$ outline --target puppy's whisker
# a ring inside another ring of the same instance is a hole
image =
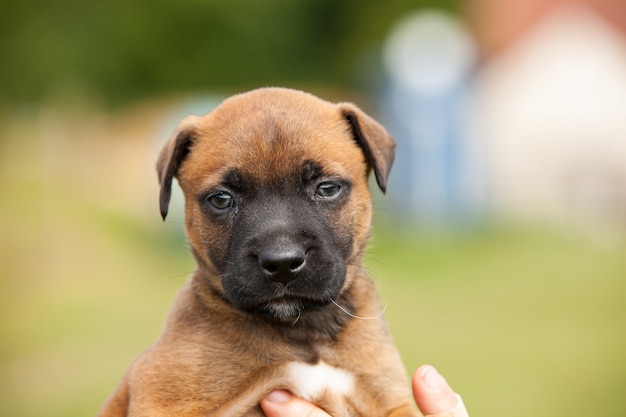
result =
[[[179,274],[167,277],[166,279],[171,280],[182,278],[186,278],[193,274],[194,271],[187,271],[189,272],[184,272]]]
[[[373,320],[382,317],[386,310],[387,306],[387,305],[384,306],[381,312],[374,316],[368,317],[359,316],[352,313],[345,308],[338,304],[335,300],[331,299],[332,303],[346,314],[351,317],[356,319],[365,320]]]
[[[368,270],[369,269],[365,266],[357,263],[346,263],[347,266],[362,271],[367,272]]]
[[[359,268],[363,270],[361,271],[351,272],[347,272],[347,276],[353,277],[357,279],[361,280],[375,287],[375,282],[368,272],[369,271],[365,268]]]
[[[298,322],[301,317],[301,311],[298,311],[298,314],[294,321],[293,321],[291,325],[294,326]]]

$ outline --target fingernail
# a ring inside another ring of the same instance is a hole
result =
[[[268,394],[266,398],[268,401],[276,403],[284,403],[288,402],[291,398],[291,394],[287,391],[283,390],[276,390]]]
[[[422,380],[426,386],[432,389],[442,389],[446,384],[445,380],[437,371],[433,366],[427,366],[422,373]]]

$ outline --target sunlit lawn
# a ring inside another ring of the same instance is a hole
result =
[[[468,236],[452,236],[445,239],[407,238],[397,242],[390,233],[383,238],[373,259],[384,259],[384,267],[371,261],[388,305],[387,316],[409,369],[427,361],[437,365],[466,399],[472,416],[515,416],[626,415],[626,254],[623,247],[606,250],[556,234],[518,229],[485,232]]]
[[[624,245],[600,246],[587,239],[538,227],[485,227],[462,233],[435,233],[399,231],[379,220],[366,264],[379,286],[391,330],[410,372],[422,363],[434,363],[463,396],[473,417],[497,417],[626,416],[626,251]],[[157,337],[172,299],[194,266],[181,232],[181,213],[175,211],[168,222],[161,224],[156,205],[156,184],[139,191],[138,198],[123,183],[113,164],[97,178],[111,176],[90,186],[90,161],[67,160],[68,166],[37,173],[38,156],[31,161],[29,147],[19,150],[3,145],[1,238],[0,325],[0,402],[5,416],[73,417],[93,415],[119,379],[131,360]],[[155,181],[150,154],[127,176],[146,171],[151,185]],[[134,199],[151,199],[139,204]]]

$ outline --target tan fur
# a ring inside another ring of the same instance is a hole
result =
[[[286,379],[286,367],[293,362],[312,364],[321,363],[349,372],[354,378],[354,390],[347,398],[328,391],[312,400],[336,416],[418,416],[413,408],[405,371],[382,318],[370,320],[349,319],[336,338],[325,337],[323,332],[307,335],[305,316],[298,325],[281,327],[239,311],[224,301],[220,278],[205,249],[227,250],[227,232],[207,220],[198,201],[198,196],[215,186],[228,169],[236,167],[252,178],[279,179],[289,175],[306,160],[314,161],[328,170],[350,179],[352,183],[350,198],[338,217],[331,220],[334,228],[354,237],[342,294],[354,309],[351,313],[364,317],[376,317],[381,311],[373,284],[360,265],[370,233],[372,210],[367,178],[373,167],[380,187],[384,188],[393,157],[394,142],[381,126],[351,103],[332,104],[302,92],[276,88],[258,90],[229,98],[210,114],[186,118],[160,155],[158,169],[162,188],[175,174],[185,195],[185,227],[191,247],[198,262],[198,269],[179,294],[160,339],[133,364],[115,392],[100,412],[99,417],[130,416],[262,416],[258,401],[272,389],[283,388],[303,396],[298,383]],[[168,190],[162,190],[161,205],[163,215],[167,213]],[[191,147],[181,164],[174,163],[183,146]],[[330,305],[334,315],[346,315],[336,307]]]

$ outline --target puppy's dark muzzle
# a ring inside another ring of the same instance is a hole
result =
[[[325,220],[317,206],[308,199],[298,199],[288,195],[275,194],[266,198],[249,201],[246,209],[239,212],[235,220],[222,279],[225,298],[238,309],[279,321],[291,320],[305,313],[324,307],[337,297],[345,280],[346,266],[336,241],[334,230]]]
[[[298,273],[305,268],[306,260],[306,253],[303,247],[295,243],[287,242],[271,245],[266,247],[258,254],[259,266],[267,278],[274,282],[286,285],[297,277]]]

